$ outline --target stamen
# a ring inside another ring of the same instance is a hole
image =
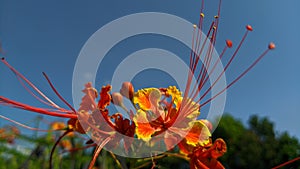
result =
[[[206,56],[205,56],[204,60],[204,64],[202,63],[201,70],[197,78],[198,88],[198,90],[197,91],[193,90],[192,95],[194,94],[194,96],[191,98],[194,99],[198,93],[200,93],[201,88],[203,88],[200,86],[204,86],[205,77],[209,74],[208,73],[207,71],[211,63],[212,57],[213,46],[215,46],[217,34],[218,27],[220,14],[221,10],[221,6],[222,0],[219,1],[218,10],[218,15],[214,16],[215,20],[212,28],[213,30],[212,36],[210,38],[211,43],[210,44],[209,49]],[[197,56],[201,56],[202,52],[199,52],[201,53]],[[199,82],[200,76],[201,77],[200,84]],[[205,68],[204,65],[209,65]],[[207,34],[207,38],[209,35],[210,34]],[[195,89],[196,86],[194,86],[194,89]],[[206,42],[202,45],[204,46],[204,45]],[[195,92],[195,94],[193,93]]]
[[[246,74],[261,60],[270,50],[275,49],[273,48],[267,47],[269,48],[263,52],[247,69],[243,72],[234,80],[226,87],[214,96],[212,97],[202,104],[203,107],[205,105],[214,99],[225,91],[229,88],[235,83],[239,80]],[[273,47],[276,45],[274,43],[270,43],[269,46],[271,45]]]
[[[98,146],[96,148],[94,152],[93,157],[88,167],[88,169],[92,169],[96,161],[96,160],[100,153],[102,149],[112,138],[113,137],[109,137],[107,138]]]
[[[229,66],[232,62],[239,50],[246,38],[248,34],[249,30],[250,31],[247,27],[247,30],[244,35],[237,48],[227,64],[224,69],[213,84],[208,88],[210,89],[207,89],[205,93],[201,96],[200,100],[202,100],[217,83],[220,79],[224,73],[225,73]]]
[[[24,76],[11,66],[4,58],[4,56],[1,61],[11,70],[14,74],[22,79],[30,86],[38,93],[46,100],[55,107],[59,109],[61,108],[57,105],[51,100],[47,97],[46,97],[44,93],[43,93]]]
[[[48,115],[57,117],[70,118],[77,118],[77,115],[75,114],[68,114],[60,113],[52,111],[50,111],[47,109],[34,107],[29,105],[25,104],[15,101],[9,99],[4,97],[0,96],[0,104],[8,104],[8,105],[16,108],[21,109],[38,113]]]
[[[226,40],[226,44],[230,49],[233,45],[231,40]]]
[[[213,67],[211,71],[203,82],[204,83],[200,86],[199,90],[201,90],[208,80],[211,75],[214,71],[216,67],[218,64],[219,62],[220,64],[221,60],[225,53],[227,49],[232,47],[232,42],[230,40],[226,40],[226,45],[228,46],[225,46],[222,52],[219,56]]]
[[[246,28],[247,30],[252,31],[253,31],[253,29],[251,25],[247,25]]]
[[[271,51],[272,50],[276,48],[275,44],[272,42],[271,42],[268,47]]]
[[[204,13],[200,13],[200,15],[203,19],[205,17]]]
[[[76,110],[61,96],[52,83],[49,78],[44,71],[43,74],[47,81],[51,87],[52,89],[55,93],[68,107],[76,114]]]
[[[1,117],[3,119],[11,122],[24,128],[35,131],[47,132],[58,131],[56,130],[45,130],[32,127],[25,125],[9,118],[4,116],[0,115],[0,119]]]
[[[32,92],[26,85],[19,76],[16,76],[18,80],[28,93],[38,100],[39,101],[44,104],[48,106],[53,107],[56,109],[58,108],[48,102],[45,101]]]

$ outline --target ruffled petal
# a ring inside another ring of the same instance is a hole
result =
[[[92,87],[92,83],[90,82],[86,84],[85,83],[85,88],[81,91],[86,94],[82,97],[82,101],[79,108],[79,111],[83,111],[87,112],[95,110],[97,108],[96,105],[95,99],[98,97],[97,91],[96,89]]]
[[[139,139],[141,139],[145,141],[149,141],[151,138],[152,134],[154,134],[157,130],[151,126],[147,118],[146,112],[145,112],[142,110],[138,110],[137,114],[134,116],[133,120],[136,126],[135,132]]]
[[[205,124],[201,121],[200,122],[199,120],[193,123],[192,122],[192,126],[185,137],[186,143],[190,145],[195,146],[199,145],[201,146],[205,146],[205,145],[210,143],[210,140],[211,134],[209,130]]]
[[[137,91],[134,95],[133,100],[134,104],[138,104],[139,108],[145,110],[151,110],[152,107],[153,109],[153,106],[157,107],[158,102],[160,99],[161,95],[160,91],[156,88],[145,88],[147,89],[142,89]]]
[[[174,104],[175,104],[177,109],[179,108],[179,103],[181,103],[182,97],[182,92],[179,91],[176,87],[177,86],[169,86],[166,91],[166,96],[171,96]]]
[[[103,86],[101,91],[100,94],[100,99],[98,103],[98,108],[101,110],[105,109],[107,105],[108,106],[110,104],[111,100],[112,99],[110,94],[109,93],[111,89],[111,85],[106,85],[108,86]]]

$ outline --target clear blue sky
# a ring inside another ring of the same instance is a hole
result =
[[[76,59],[83,45],[92,34],[107,23],[122,16],[139,12],[162,12],[176,15],[194,23],[198,21],[200,5],[200,1],[158,0],[145,1],[135,0],[126,1],[122,0],[100,1],[90,1],[86,2],[77,0],[63,2],[56,0],[46,2],[34,0],[23,1],[11,0],[0,0],[0,39],[7,54],[7,60],[16,68],[30,79],[37,86],[51,97],[58,101],[40,72],[46,72],[60,92],[68,101],[72,102],[72,75]],[[221,52],[225,39],[232,39],[236,44],[245,31],[244,26],[250,23],[254,28],[235,61],[226,75],[229,81],[234,77],[265,49],[269,41],[274,41],[277,46],[276,50],[268,54],[251,72],[228,91],[227,100],[225,110],[246,123],[250,115],[255,114],[266,116],[275,122],[277,131],[287,131],[291,134],[300,138],[300,84],[300,69],[299,44],[300,34],[298,28],[300,27],[299,16],[300,1],[296,0],[281,1],[277,0],[232,0],[223,2],[218,41],[217,50]],[[154,47],[166,49],[180,55],[188,54],[180,44],[157,36],[136,36],[114,47],[107,57],[117,57],[106,61],[113,66],[118,65],[117,58],[143,48]],[[4,65],[0,65],[0,95],[30,104],[40,106],[21,86],[13,75]],[[28,124],[32,124],[35,114],[27,113],[17,110],[0,107],[0,113]],[[212,17],[216,14],[218,0],[206,1],[206,18],[205,27],[208,27]],[[109,78],[112,70],[107,70],[107,74],[97,76],[97,86],[98,90]],[[148,75],[151,80],[158,71]],[[161,84],[168,85],[169,81],[162,81]],[[3,125],[4,120],[0,120]]]

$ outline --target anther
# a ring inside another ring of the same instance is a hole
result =
[[[269,50],[270,49],[271,50],[276,48],[275,44],[272,42],[268,45]]]
[[[246,28],[247,30],[252,31],[253,31],[253,29],[251,25],[247,25]]]
[[[200,15],[203,19],[205,15],[204,14],[204,13],[201,13]]]
[[[232,46],[233,45],[231,40],[226,40],[226,44],[230,49]]]

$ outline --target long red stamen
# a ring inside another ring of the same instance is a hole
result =
[[[195,31],[197,28],[197,26],[195,25],[193,25],[193,29],[192,44],[192,49],[190,53],[190,63],[189,67],[193,67],[192,66],[194,60],[195,52],[194,44],[195,38]]]
[[[192,79],[194,75],[195,70],[199,61],[201,55],[203,51],[205,45],[208,39],[209,34],[210,35],[212,28],[213,30],[214,21],[211,25],[206,37],[206,39],[205,39],[199,52],[197,55],[197,57],[195,61],[193,63],[191,68],[190,66],[190,70],[188,74],[188,78],[185,91],[184,90],[184,94],[182,102],[180,109],[180,111],[184,112],[185,108],[186,105],[188,107],[190,103],[187,103],[191,101],[187,101],[188,94],[190,90]],[[203,62],[202,65],[203,67]]]
[[[197,55],[197,51],[198,51],[200,46],[199,43],[201,43],[202,37],[202,31],[204,16],[203,9],[204,11],[204,0],[202,0],[200,12],[200,16],[198,24],[197,34],[196,41],[196,48],[192,47],[192,48],[191,52],[193,53],[193,57],[194,58],[190,59],[190,68],[194,66],[193,65],[195,59]],[[194,33],[193,35],[193,39],[192,43],[194,43]],[[197,28],[196,24],[195,26],[194,24],[194,28]]]
[[[206,54],[206,60],[204,62],[205,67],[203,66],[202,65],[203,70],[203,74],[199,74],[198,78],[199,80],[201,76],[200,84],[199,82],[198,84],[198,92],[196,92],[197,94],[201,91],[199,89],[203,84],[203,82],[205,78],[207,75],[207,70],[209,70],[211,63],[212,58],[212,54],[214,47],[213,42],[210,42],[208,50]],[[214,37],[216,32],[215,33],[216,29],[214,27],[213,29],[212,38]],[[195,98],[194,96],[193,99]]]
[[[18,80],[28,93],[31,95],[39,101],[44,104],[48,106],[53,107],[57,109],[58,108],[52,105],[54,104],[50,104],[50,103],[45,101],[32,92],[26,85],[18,75],[17,78]]]
[[[221,60],[225,53],[227,49],[231,47],[232,46],[232,42],[228,40],[225,42],[230,44],[227,44],[224,48],[222,52],[219,56],[217,60],[216,62],[215,60],[215,62],[212,69],[208,74],[205,79],[200,81],[200,83],[197,88],[198,92],[199,93],[208,80],[211,75],[214,71],[216,67],[221,61]],[[197,95],[196,91],[192,97],[193,99],[196,98]],[[195,91],[196,86],[195,84],[193,91],[194,89]],[[200,78],[198,75],[198,79]]]
[[[0,119],[1,117],[3,119],[11,122],[24,128],[35,131],[47,132],[51,132],[56,131],[58,130],[45,130],[32,127],[28,126],[13,120],[7,117],[0,115]]]
[[[43,72],[43,74],[48,82],[52,89],[55,93],[68,107],[76,114],[76,110],[61,96],[52,83],[49,78],[46,74],[46,73]]]
[[[21,109],[38,113],[42,114],[47,115],[58,117],[69,118],[77,118],[77,115],[75,114],[57,113],[59,112],[50,111],[49,109],[41,108],[34,107],[29,105],[25,104],[15,101],[9,99],[4,97],[0,96],[0,104],[8,104],[10,106]],[[68,112],[67,110],[63,112]]]
[[[212,32],[212,38],[210,40],[209,46],[205,56],[204,58],[204,62],[200,62],[202,63],[200,73],[199,73],[196,81],[198,82],[194,85],[190,98],[193,100],[194,100],[200,92],[201,87],[205,78],[207,75],[207,71],[209,68],[211,64],[213,50],[214,45],[214,41],[216,34],[216,29],[214,25],[212,23],[211,28],[213,31]],[[204,47],[205,43],[202,45],[202,49]],[[207,34],[207,38],[211,35]],[[201,55],[203,54],[198,54]]]
[[[204,5],[204,1],[202,0],[202,5],[200,13],[199,27],[196,42],[196,49],[192,49],[193,51],[195,50],[192,60],[190,60],[190,71],[188,75],[188,80],[186,85],[186,89],[184,93],[183,102],[182,100],[182,105],[180,108],[180,112],[186,112],[186,109],[191,109],[190,107],[192,103],[192,101],[186,99],[190,89],[192,78],[197,67],[198,63],[203,51],[205,45],[213,29],[213,34],[212,36],[211,43],[214,43],[216,34],[215,31],[216,29],[215,22],[218,21],[218,17],[216,17],[216,21],[213,21],[202,45],[200,45],[202,38],[201,39],[202,32],[202,28],[204,15],[203,11]],[[192,91],[192,96],[196,96],[200,91],[201,90],[195,90],[196,88],[198,89],[200,84],[199,80],[202,74],[205,73],[204,63],[202,61],[202,64],[200,72],[197,79],[197,84],[199,85],[195,85]],[[210,62],[210,61],[211,56],[212,44],[210,44],[209,51],[205,57],[204,60],[206,60],[206,62]],[[220,10],[220,6],[219,4],[218,14],[219,16]],[[198,39],[199,34],[200,34],[200,38]]]
[[[46,100],[55,107],[59,109],[60,107],[57,105],[51,100],[34,85],[26,78],[14,68],[3,58],[1,60],[14,74],[22,79],[30,86],[38,93]]]
[[[198,45],[202,47],[199,49],[201,50],[196,52],[198,52],[197,55],[197,56],[192,68],[192,72],[194,73],[196,69],[201,56],[204,49],[205,45],[207,42],[208,38],[210,35],[213,29],[215,22],[212,22],[212,23],[209,30],[203,43],[202,46],[200,45]],[[203,67],[203,64],[202,65]]]
[[[211,50],[209,50],[207,55],[209,56],[208,59],[208,63],[204,65],[208,65],[207,66],[205,70],[207,70],[208,70],[211,64],[212,57],[212,53],[217,39],[217,34],[219,25],[219,21],[221,10],[221,8],[222,0],[219,1],[218,10],[218,15],[215,16],[215,25],[213,27],[213,31],[211,39],[210,47],[208,48]],[[200,81],[201,83],[200,82],[200,86],[199,93],[201,89],[202,88],[200,87],[204,85],[204,80],[207,75],[207,73],[209,72],[205,71],[204,72],[202,76]]]
[[[92,169],[96,161],[96,160],[100,153],[102,149],[111,139],[111,137],[106,138],[99,146],[97,146],[94,152],[93,157],[88,167],[88,169]]]
[[[208,80],[211,75],[214,71],[216,67],[221,61],[221,60],[225,53],[227,49],[232,47],[232,42],[228,40],[227,39],[226,44],[227,44],[224,48],[222,52],[219,56],[217,60],[214,64],[212,70],[211,70],[206,78],[206,80],[205,78],[202,85],[201,85],[199,90],[201,90]]]
[[[282,167],[286,166],[299,160],[300,160],[300,157],[296,157],[298,158],[295,158],[291,160],[277,166],[272,168],[273,169],[278,169]]]
[[[229,88],[235,83],[239,80],[246,74],[261,60],[269,51],[274,49],[275,47],[274,43],[270,43],[268,49],[261,54],[247,69],[243,72],[234,80],[222,90],[216,94],[216,95],[212,97],[203,103],[202,106],[206,105],[208,103],[217,97]]]
[[[211,89],[215,86],[222,76],[226,71],[230,65],[237,54],[239,50],[246,38],[250,30],[247,27],[247,30],[244,35],[237,48],[227,64],[224,69],[220,74],[218,77],[206,91],[201,97],[200,100],[202,100],[211,90]]]

